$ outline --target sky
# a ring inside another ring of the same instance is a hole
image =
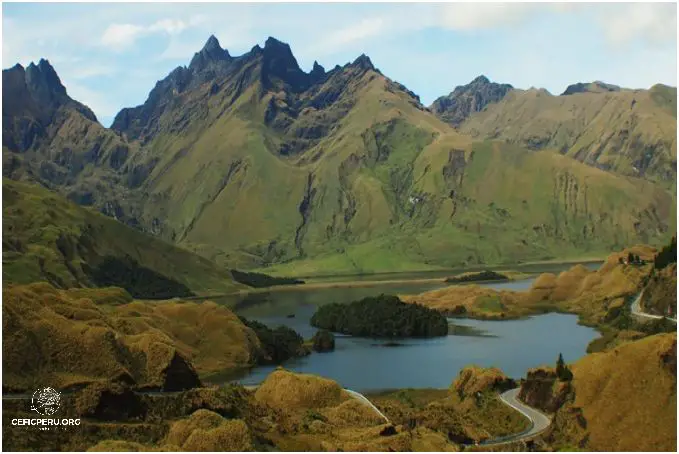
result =
[[[450,3],[446,4],[378,3],[366,4],[348,3],[192,3],[2,3],[2,65],[5,69],[19,63],[25,66],[46,57],[55,68],[71,97],[89,106],[106,127],[121,108],[142,104],[155,84],[177,66],[188,65],[194,53],[199,51],[212,33],[233,56],[243,54],[272,36],[289,44],[301,68],[310,72],[315,59],[328,70],[338,64],[343,65],[365,52],[381,72],[419,94],[424,105],[483,74],[493,81],[525,89],[538,86],[558,95],[571,83],[599,80],[630,88],[648,88],[657,82],[677,86],[677,8],[675,3]]]

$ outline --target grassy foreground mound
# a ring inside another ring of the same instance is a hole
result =
[[[269,376],[260,390],[252,391],[239,386],[216,388],[198,388],[183,392],[150,396],[131,393],[122,387],[92,387],[64,395],[59,417],[82,417],[83,421],[77,431],[52,433],[38,430],[27,433],[25,428],[12,426],[9,419],[30,415],[24,401],[8,401],[3,407],[3,419],[9,429],[3,432],[3,446],[4,450],[103,451],[107,450],[158,451],[382,451],[455,451],[460,448],[450,441],[443,429],[388,424],[369,406],[345,393],[337,383],[318,377],[277,370]],[[105,401],[109,412],[99,411]],[[327,391],[333,398],[323,397]]]
[[[264,402],[274,408],[300,409],[317,408],[335,406],[350,398],[337,383],[331,380],[312,375],[293,373],[280,369],[271,373],[257,390],[254,397],[259,401]]]
[[[61,196],[40,187],[3,178],[3,279],[5,283],[25,284],[38,281],[46,281],[59,288],[105,286],[124,287],[133,296],[141,298],[167,298],[205,292],[229,292],[244,286],[233,281],[230,271],[218,267],[209,260],[128,227],[115,220],[91,210],[77,206]]]
[[[565,397],[562,387],[554,388],[554,392],[542,393],[544,403],[553,399],[557,393],[567,400],[555,413],[553,426],[543,438],[552,448],[571,450],[575,448],[598,451],[676,451],[677,424],[676,409],[677,398],[676,393],[676,333],[652,336],[623,344],[609,351],[587,355],[571,366],[574,376],[569,393]],[[529,388],[541,385],[539,380],[529,376],[523,387]],[[540,402],[531,402],[537,406]]]
[[[58,388],[94,382],[111,380],[128,383],[141,388],[184,389],[199,386],[198,374],[252,365],[262,353],[258,337],[228,309],[210,302],[200,304],[177,302],[149,303],[134,301],[123,289],[85,289],[59,290],[45,282],[22,286],[10,286],[3,289],[3,388],[11,390],[30,390],[46,383]]]
[[[335,303],[320,306],[311,319],[311,325],[331,331],[358,336],[379,337],[429,337],[444,336],[448,334],[448,322],[440,313],[420,305],[403,303],[398,297],[383,294],[375,297],[368,297],[347,304]]]

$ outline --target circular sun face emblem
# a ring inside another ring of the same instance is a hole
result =
[[[31,410],[35,411],[41,415],[45,416],[49,416],[55,413],[59,409],[60,403],[60,393],[51,387],[47,387],[36,390],[33,394],[31,404]]]

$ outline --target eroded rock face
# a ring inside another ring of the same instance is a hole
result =
[[[519,399],[531,406],[542,410],[549,413],[552,413],[562,406],[566,400],[571,389],[569,382],[562,382],[558,380],[555,370],[546,368],[538,368],[528,372],[526,380],[522,383],[519,395]]]

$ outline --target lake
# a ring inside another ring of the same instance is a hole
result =
[[[451,323],[472,328],[482,334],[472,336],[451,335],[439,338],[399,340],[400,346],[387,347],[384,340],[343,336],[337,336],[335,352],[313,353],[307,357],[291,359],[282,365],[286,368],[298,372],[315,374],[333,379],[343,386],[360,392],[399,388],[447,388],[464,366],[474,364],[485,367],[496,366],[513,378],[523,377],[528,369],[545,364],[553,365],[560,352],[569,363],[585,355],[587,345],[600,334],[594,329],[578,325],[576,315],[551,313],[520,320],[498,321],[486,321],[451,319]],[[400,294],[415,294],[449,285],[442,282],[400,282],[396,284],[382,284],[365,287],[347,287],[264,292],[220,298],[217,302],[229,305],[240,315],[266,324],[271,327],[283,325],[293,328],[305,338],[310,338],[317,330],[308,323],[319,305],[335,302],[343,303],[383,293]],[[249,385],[261,383],[276,366],[260,366],[247,371],[209,377],[205,381],[215,383],[237,381]],[[483,284],[492,288],[510,290],[525,290],[533,283],[533,278],[517,281]],[[548,271],[556,273],[573,265],[569,264],[558,268],[550,266]],[[600,264],[585,264],[592,270]],[[427,278],[419,272],[416,279]]]

